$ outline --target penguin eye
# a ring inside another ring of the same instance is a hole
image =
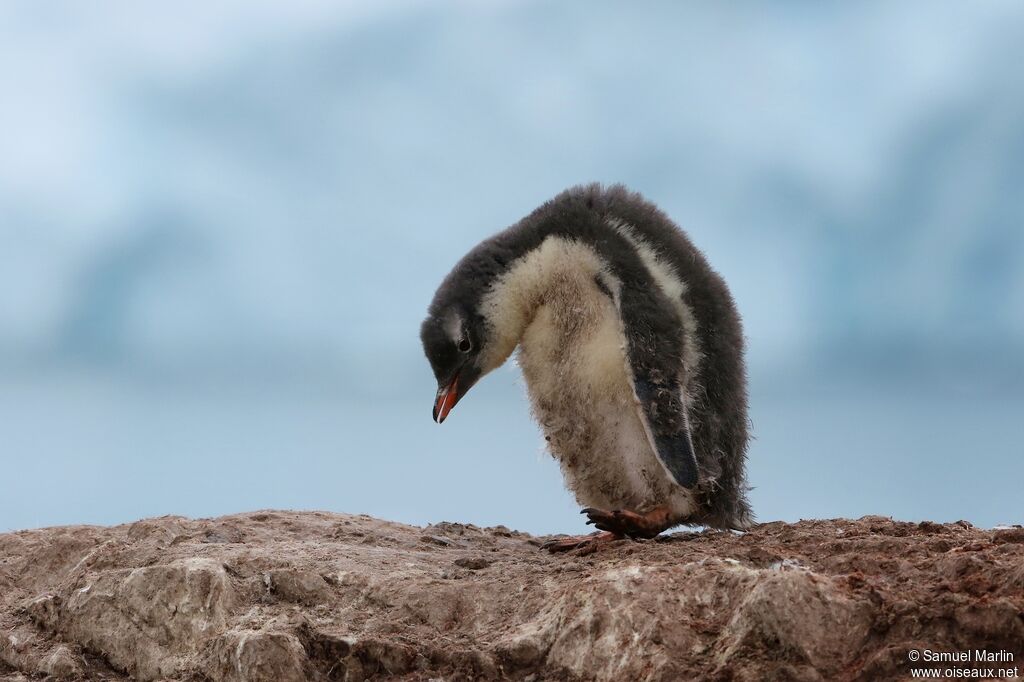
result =
[[[463,353],[468,353],[472,348],[472,344],[468,338],[464,338],[459,342],[458,346],[458,350]]]

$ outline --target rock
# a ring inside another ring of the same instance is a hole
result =
[[[286,632],[232,631],[216,637],[203,668],[206,675],[213,679],[228,682],[303,682],[307,679],[304,669],[307,656],[298,638],[293,634]]]
[[[86,650],[99,651],[114,669],[122,670],[139,679],[155,679],[180,675],[191,666],[193,657],[210,636],[226,628],[234,590],[222,565],[209,558],[185,557],[164,565],[106,571],[86,575],[67,591],[57,630]]]
[[[312,571],[293,568],[283,568],[269,571],[265,575],[265,582],[272,592],[283,600],[308,606],[315,606],[328,600],[330,591],[328,584],[322,576]]]
[[[454,560],[454,565],[471,570],[481,570],[490,566],[493,562],[493,561],[483,557],[464,557]]]
[[[29,615],[35,623],[45,630],[55,630],[59,621],[59,612],[61,601],[58,596],[51,594],[44,594],[29,601],[25,607]]]
[[[52,649],[43,662],[42,672],[59,680],[72,679],[79,678],[82,673],[80,666],[68,647],[62,645],[58,645]]]
[[[1001,544],[1004,543],[1024,543],[1024,528],[1018,527],[1007,528],[996,530],[993,536],[993,542]]]
[[[756,580],[746,598],[738,607],[722,634],[723,647],[719,653],[719,667],[725,668],[738,656],[770,656],[779,650],[787,652],[798,662],[831,679],[848,664],[851,657],[857,655],[869,633],[872,622],[872,608],[867,599],[849,598],[834,580],[818,576],[808,570],[791,570],[776,572]]]
[[[152,519],[146,519],[138,521],[127,527],[127,540],[137,545],[148,542],[158,546],[165,546],[188,534],[188,518],[177,516],[165,516]]]
[[[0,679],[109,680],[208,679],[212,680],[515,679],[644,680],[887,679],[907,677],[910,649],[1005,651],[1024,661],[1024,545],[1019,528],[977,529],[968,524],[904,523],[886,517],[762,524],[744,534],[682,532],[650,542],[616,542],[589,554],[549,555],[535,547],[541,540],[516,531],[445,522],[422,528],[344,514],[265,511],[206,520],[165,517],[117,527],[68,527],[0,534]]]

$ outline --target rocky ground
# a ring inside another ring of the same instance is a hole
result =
[[[909,650],[958,651],[981,648],[1008,652],[1024,667],[1024,529],[979,530],[968,524],[903,523],[880,517],[764,524],[745,534],[680,532],[651,542],[614,542],[591,554],[551,555],[537,549],[542,539],[506,529],[447,523],[421,528],[343,514],[266,511],[205,520],[164,517],[116,527],[60,527],[0,535],[0,679],[262,681],[396,679],[639,680],[864,680],[907,679]]]

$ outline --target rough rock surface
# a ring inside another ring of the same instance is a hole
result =
[[[762,524],[746,534],[682,532],[648,542],[617,541],[589,554],[550,555],[538,549],[539,539],[506,529],[444,523],[421,528],[343,514],[266,511],[206,520],[166,517],[115,527],[60,527],[0,535],[0,679],[218,680],[261,681],[390,679],[649,680],[709,679],[732,680],[906,679],[909,649],[1006,651],[1024,662],[1024,529],[979,530],[968,524],[905,523],[879,518]]]

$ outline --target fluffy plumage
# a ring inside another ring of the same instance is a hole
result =
[[[636,511],[665,508],[665,525],[694,524],[742,529],[751,522],[744,471],[748,432],[746,383],[740,320],[727,287],[686,235],[656,207],[625,188],[590,185],[565,191],[516,224],[479,244],[457,264],[438,289],[422,328],[423,345],[439,382],[439,397],[453,385],[457,402],[481,376],[501,365],[517,347],[533,409],[570,488],[583,506]]]

